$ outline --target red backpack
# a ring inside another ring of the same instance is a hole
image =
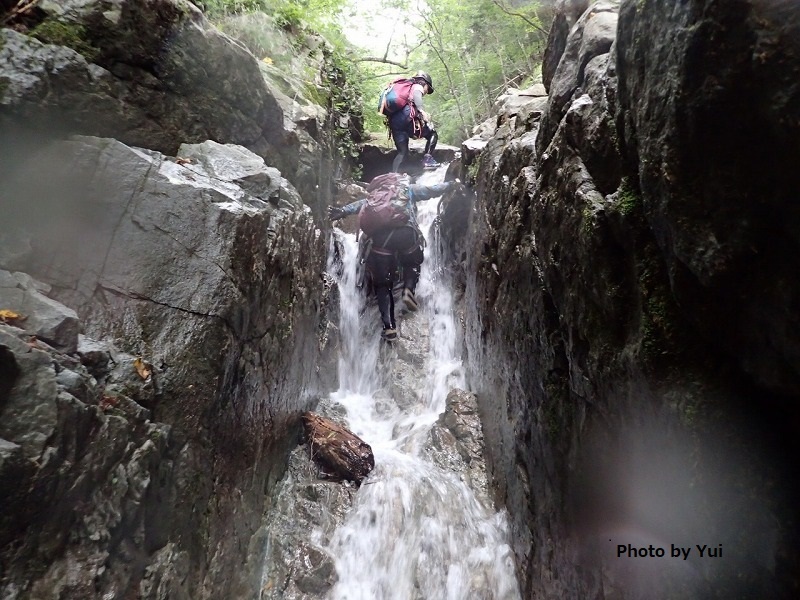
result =
[[[378,107],[379,114],[389,116],[401,110],[410,102],[412,94],[413,79],[400,78],[392,82],[380,93]]]
[[[409,216],[407,210],[408,197],[405,176],[398,173],[390,173],[376,176],[369,184],[367,188],[368,196],[359,213],[359,226],[368,236],[372,237],[381,230],[406,225],[409,221]]]

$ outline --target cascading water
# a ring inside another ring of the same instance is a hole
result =
[[[445,398],[452,388],[464,388],[450,281],[442,267],[436,244],[429,240],[417,294],[422,310],[399,316],[400,340],[394,348],[381,346],[376,306],[364,307],[364,299],[355,286],[357,245],[354,236],[336,231],[343,255],[340,281],[341,307],[340,321],[342,345],[339,367],[340,388],[330,399],[345,408],[349,428],[372,446],[377,467],[358,491],[353,508],[332,536],[326,549],[334,558],[338,580],[328,596],[340,600],[377,599],[519,599],[504,514],[490,509],[488,498],[481,498],[453,472],[446,471],[427,460],[422,449],[431,427],[445,408]],[[398,363],[417,363],[401,402],[393,379]],[[424,233],[435,219],[438,198],[419,203],[419,222]],[[417,183],[441,182],[445,168],[424,175]]]

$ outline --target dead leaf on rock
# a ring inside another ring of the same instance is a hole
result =
[[[27,319],[27,317],[14,311],[6,309],[0,309],[0,322],[11,325],[15,325]]]
[[[180,157],[176,157],[176,163],[179,165],[191,164],[193,163],[193,159]]]
[[[117,406],[119,404],[119,400],[113,396],[103,395],[99,404],[100,410],[106,411]]]
[[[152,373],[150,365],[149,365],[142,360],[141,357],[137,357],[134,361],[134,366],[142,379],[148,379]]]

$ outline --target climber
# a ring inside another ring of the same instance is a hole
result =
[[[434,90],[430,75],[423,71],[418,71],[412,78],[413,84],[409,101],[403,108],[389,117],[389,125],[394,142],[397,149],[397,154],[393,162],[392,171],[399,172],[399,168],[409,152],[409,139],[426,138],[426,143],[423,158],[423,168],[433,168],[439,165],[432,156],[438,140],[438,135],[434,128],[429,114],[423,109],[423,95],[428,94],[433,94]]]
[[[424,258],[423,249],[425,241],[417,223],[416,202],[436,197],[461,184],[459,180],[431,185],[412,184],[408,176],[394,173],[377,176],[369,183],[367,197],[341,207],[329,206],[329,218],[333,221],[358,213],[362,237],[366,235],[371,239],[365,259],[368,276],[376,297],[382,322],[382,339],[391,342],[397,340],[393,291],[395,275],[398,265],[402,266],[403,280],[402,300],[409,311],[415,311],[419,308],[415,295],[416,286],[419,280],[420,268]]]

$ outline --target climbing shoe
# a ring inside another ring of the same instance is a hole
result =
[[[441,165],[433,158],[431,154],[424,154],[422,161],[423,168],[435,168]]]
[[[381,338],[389,342],[393,342],[397,340],[398,336],[396,329],[392,328],[387,328],[382,330]]]
[[[414,294],[410,289],[406,288],[403,290],[403,294],[402,298],[407,309],[413,312],[418,311],[419,307]]]

